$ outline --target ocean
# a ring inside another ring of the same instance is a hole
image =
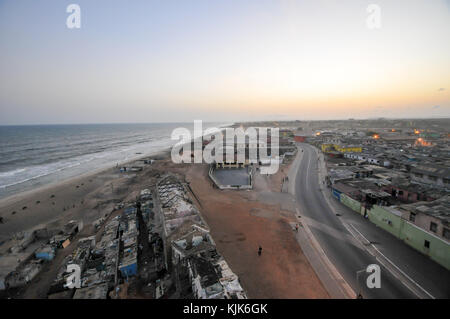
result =
[[[0,199],[55,182],[66,180],[84,173],[112,166],[147,155],[152,155],[170,147],[178,141],[171,141],[170,137],[173,130],[178,127],[185,127],[193,133],[193,123],[160,123],[138,124],[99,124],[0,126]],[[203,123],[203,129],[210,127],[222,127],[228,125],[224,123]]]

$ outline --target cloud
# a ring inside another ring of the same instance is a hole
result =
[[[440,107],[440,105],[436,105],[431,108],[435,109],[439,109]]]
[[[442,92],[440,91],[445,91],[445,88],[442,88],[442,87],[437,90],[439,91]]]

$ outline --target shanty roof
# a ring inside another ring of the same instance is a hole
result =
[[[97,285],[79,289],[76,289],[73,299],[106,299],[107,295],[108,289],[107,283],[103,283],[98,285]]]
[[[411,204],[403,205],[401,207],[402,209],[407,210],[413,212],[426,214],[432,216],[441,220],[446,225],[450,225],[450,194],[439,199],[433,201],[427,202],[419,202]]]
[[[410,170],[414,173],[421,173],[427,175],[435,176],[437,177],[450,178],[450,168],[443,166],[434,165],[430,164],[431,165],[417,165]]]
[[[203,287],[208,287],[214,285],[219,282],[219,277],[212,263],[204,258],[200,257],[191,257],[190,261],[191,261],[193,267],[194,277],[199,276]]]
[[[196,254],[196,253],[201,251],[215,249],[215,246],[210,242],[208,234],[198,230],[194,230],[183,236],[173,241],[172,244],[174,247],[188,255]]]

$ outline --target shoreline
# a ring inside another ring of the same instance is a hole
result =
[[[74,180],[90,177],[104,172],[112,169],[117,166],[113,164],[84,173],[80,175],[67,178],[62,180],[56,181],[41,185],[34,189],[30,189],[16,194],[9,195],[3,198],[0,198],[0,209],[11,202],[15,200],[19,200],[25,196],[31,196],[38,192],[57,187],[66,183],[76,181]],[[119,165],[119,167],[141,160],[155,156],[161,156],[165,154],[170,151],[170,147],[165,148],[165,149],[144,155],[139,157],[121,162],[117,162]]]
[[[56,181],[0,199],[0,216],[3,220],[0,224],[0,244],[10,238],[14,233],[35,229],[40,226],[54,225],[52,226],[59,227],[70,219],[85,219],[89,222],[96,216],[100,217],[99,208],[106,203],[108,208],[102,208],[102,212],[108,209],[112,210],[114,206],[112,203],[120,198],[123,199],[132,194],[130,182],[134,177],[139,180],[154,164],[148,165],[143,163],[143,172],[120,172],[116,165],[123,166],[147,159],[158,159],[162,161],[169,159],[172,146],[168,146],[160,150],[148,153],[120,162],[115,162],[103,167],[79,175]],[[145,181],[140,181],[134,186],[141,186]],[[218,128],[221,131],[225,130],[227,126]],[[117,189],[122,190],[118,194]],[[190,143],[194,142],[193,137]]]
[[[114,163],[110,165],[74,177],[44,185],[40,187],[7,197],[0,200],[0,216],[3,220],[0,224],[0,243],[9,240],[14,233],[35,229],[41,226],[52,228],[58,228],[71,219],[79,219],[89,223],[112,210],[116,201],[124,199],[131,194],[134,179],[141,180],[140,176],[149,171],[154,164],[148,165],[143,163],[143,172],[127,172],[121,173]],[[128,165],[144,159],[159,159],[163,161],[170,157],[170,147],[165,149],[144,155],[120,164]],[[136,186],[143,184],[142,182],[135,182]]]
[[[78,173],[72,170],[73,166],[64,167],[53,171],[44,173],[40,175],[33,176],[19,182],[14,181],[12,184],[2,185],[0,194],[0,206],[4,206],[5,202],[10,202],[24,194],[30,195],[35,191],[44,189],[46,187],[51,187],[63,182],[82,176],[87,176],[90,174],[94,174],[113,167],[117,164],[121,166],[126,165],[132,162],[140,160],[147,157],[156,155],[170,151],[176,141],[170,139],[171,135],[163,137],[172,140],[162,145],[150,145],[149,149],[156,147],[157,151],[136,150],[136,153],[130,154],[129,158],[121,159],[110,159],[96,166],[102,165],[100,168],[95,168],[96,163],[87,167],[87,171]],[[214,127],[221,131],[228,127],[234,125],[234,123],[229,124],[221,124]],[[19,167],[3,173],[9,173],[10,171],[27,169],[29,167]],[[202,133],[206,132],[203,130],[211,128],[209,126],[202,129]],[[75,165],[83,170],[83,166]],[[180,124],[186,124],[189,122],[180,122]],[[87,165],[87,163],[82,163],[82,165]],[[204,138],[205,134],[202,135]],[[86,155],[90,154],[82,154]]]

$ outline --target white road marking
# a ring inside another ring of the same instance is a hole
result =
[[[337,286],[344,296],[346,296],[351,299],[356,299],[356,294],[349,284],[346,281],[334,265],[329,259],[324,251],[309,228],[307,221],[303,222],[300,218],[296,218],[301,224],[312,247],[316,252],[326,271],[327,271],[331,278],[333,278]],[[299,216],[301,215],[298,208],[296,208],[297,213]]]
[[[306,175],[306,183],[308,183],[309,171],[310,164],[311,160],[311,156],[309,156],[308,161]]]
[[[368,244],[369,244],[394,267],[406,278],[432,299],[436,298],[432,295],[405,273],[396,265],[372,244],[368,241],[366,237],[359,232],[352,224],[349,224],[354,230],[366,240]],[[409,287],[399,278],[375,256],[376,260],[378,261],[395,277],[399,279],[401,283],[419,297],[415,291]],[[355,239],[359,242],[359,241],[352,231],[348,227],[344,221],[340,219],[340,220],[343,225]],[[325,200],[330,209],[334,212],[334,209],[325,194],[323,194]],[[318,169],[319,185],[320,183],[320,173],[319,160],[318,162]],[[309,161],[308,163],[308,172],[309,170]],[[366,248],[365,250],[370,253]],[[310,156],[309,160],[312,158]]]
[[[297,220],[304,225],[304,228],[310,241],[310,245],[314,248],[320,259],[325,266],[325,270],[333,277],[336,282],[340,290],[348,297],[352,299],[356,298],[356,294],[334,265],[329,259],[318,242],[314,236],[306,223],[307,222],[303,223],[301,219],[297,217]],[[311,160],[311,156],[309,156],[307,167],[306,178],[306,184],[308,181],[309,168]],[[300,212],[298,207],[296,207],[297,216],[301,216]],[[301,162],[299,162],[297,172],[296,170],[296,175],[298,174]],[[295,194],[296,185],[294,183],[293,188],[293,193]],[[302,155],[301,161],[303,161],[303,157]],[[305,150],[304,154],[307,152]]]
[[[351,224],[348,224],[362,237],[384,258],[394,267],[404,276],[426,294],[431,298],[434,299],[436,298],[432,295],[416,282],[404,272],[387,257],[374,245],[370,243],[370,241],[355,227]],[[393,275],[399,279],[396,275],[391,272]],[[385,268],[389,269],[389,268],[385,266]]]

